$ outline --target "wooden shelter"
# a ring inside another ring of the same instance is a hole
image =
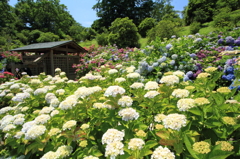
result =
[[[75,69],[71,67],[74,64],[78,64],[80,56],[79,55],[80,53],[87,52],[86,50],[73,41],[69,40],[69,41],[46,42],[44,43],[37,43],[14,49],[9,51],[12,51],[21,52],[22,56],[23,67],[28,68],[30,69],[33,75],[38,75],[43,72],[50,75],[54,76],[55,70],[56,68],[60,68],[62,71],[66,72],[67,78],[71,79],[75,78]],[[16,66],[11,66],[12,72],[16,72],[15,71]]]

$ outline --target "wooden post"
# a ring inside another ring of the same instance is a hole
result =
[[[51,48],[50,55],[51,69],[51,75],[54,76],[55,72],[54,65],[53,54],[53,50]]]
[[[11,74],[12,72],[15,76],[16,72],[16,69],[15,62],[11,62],[10,64],[11,70]]]
[[[66,74],[69,79],[69,63],[68,50],[68,45],[66,45],[66,66],[67,64],[66,70]]]

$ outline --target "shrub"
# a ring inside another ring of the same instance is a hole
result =
[[[140,45],[139,41],[140,37],[138,30],[135,24],[127,17],[125,18],[117,18],[112,24],[109,29],[110,29],[110,33],[108,37],[108,40],[111,45],[112,45],[116,44],[119,48],[132,47],[139,47]]]
[[[147,36],[150,42],[151,41],[156,39],[156,37],[160,37],[160,39],[169,38],[173,35],[177,35],[178,33],[178,27],[176,27],[175,23],[171,21],[167,20],[163,20],[161,21],[153,28],[148,32]]]
[[[190,33],[192,34],[194,34],[198,33],[201,28],[201,23],[199,22],[193,22],[190,26]]]
[[[96,38],[98,45],[99,45],[103,46],[108,45],[108,36],[109,34],[107,29],[104,29],[104,32],[100,34],[97,35]]]
[[[155,27],[156,23],[156,19],[150,18],[146,18],[139,24],[138,28],[139,32],[142,37],[146,37],[148,31],[154,27]]]

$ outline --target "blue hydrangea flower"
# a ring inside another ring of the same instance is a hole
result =
[[[170,63],[170,65],[174,65],[175,64],[175,60],[171,60]]]
[[[231,81],[235,79],[235,75],[233,74],[229,74],[227,75],[223,75],[222,78],[224,80]]]
[[[167,44],[166,47],[167,51],[168,50],[173,47],[172,46],[171,44]]]
[[[160,64],[158,62],[154,62],[152,66],[155,67],[156,67]]]
[[[240,90],[240,86],[235,86],[234,82],[236,81],[233,81],[231,85],[230,84],[229,89],[231,89],[231,90],[237,87],[237,90]],[[239,79],[239,81],[240,81],[240,80]]]
[[[153,66],[148,66],[147,68],[148,72],[152,72],[153,70]]]
[[[232,66],[228,66],[225,70],[224,72],[227,74],[234,74],[234,67]]]
[[[193,72],[192,71],[188,71],[186,74],[186,75],[188,78],[192,78],[193,76]]]
[[[197,38],[193,41],[197,42],[201,42],[203,40],[201,38]]]
[[[237,37],[239,38],[235,40],[234,43],[235,45],[240,46],[240,37]]]
[[[229,46],[226,46],[225,49],[227,51],[233,51],[234,50],[233,47]]]
[[[165,62],[167,58],[165,57],[167,56],[164,56],[157,60],[158,64],[159,63]]]
[[[234,38],[233,38],[230,36],[229,36],[225,38],[226,42],[226,44],[234,44],[234,40],[235,42]]]
[[[188,55],[190,56],[190,57],[194,59],[195,59],[197,55],[194,53]]]
[[[216,42],[219,44],[223,44],[224,43],[224,39],[220,39]]]
[[[168,55],[168,53],[162,53],[164,54],[162,55],[167,57]]]

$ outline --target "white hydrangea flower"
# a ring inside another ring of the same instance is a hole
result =
[[[50,151],[48,152],[41,157],[40,159],[58,159],[59,158],[59,154],[55,153],[57,152]]]
[[[186,111],[191,108],[195,107],[195,100],[190,98],[186,98],[178,100],[177,104],[177,108],[178,107],[180,111]]]
[[[175,156],[173,152],[172,152],[166,147],[165,147],[160,146],[156,148],[151,156],[151,159],[175,159]]]
[[[22,127],[21,131],[25,133],[32,127],[36,125],[36,122],[34,121],[29,121],[25,123],[24,123]]]
[[[16,128],[17,127],[13,124],[8,124],[10,125],[6,125],[3,129],[2,131],[5,132],[7,132],[11,130]]]
[[[64,130],[71,130],[72,127],[76,126],[77,122],[74,120],[71,120],[67,121],[65,124],[64,122],[63,129]]]
[[[105,108],[103,103],[94,103],[93,106],[93,108],[102,109],[100,108]]]
[[[95,157],[91,155],[89,156],[87,156],[82,159],[100,159],[97,157]]]
[[[28,130],[25,134],[25,139],[28,140],[33,140],[44,134],[46,130],[46,127],[43,125],[35,125],[30,128]]]
[[[104,96],[110,97],[108,96],[116,97],[118,93],[119,94],[121,95],[125,93],[125,89],[119,86],[111,86],[109,87],[108,87],[104,94]]]
[[[70,146],[63,145],[63,146],[58,147],[57,152],[56,150],[57,155],[58,153],[60,157],[58,158],[65,158],[69,156],[70,156],[71,152],[72,154],[73,148]]]
[[[186,122],[187,122],[186,116],[181,114],[176,114],[176,113],[174,114],[170,114],[166,116],[163,120],[163,124],[165,128],[169,128],[174,130],[178,130],[179,131],[182,127],[186,126]]]
[[[4,114],[9,111],[13,110],[13,108],[9,106],[5,107],[4,107],[0,109],[0,114]]]
[[[144,86],[144,84],[139,82],[135,82],[129,87],[135,89],[143,88]]]
[[[30,94],[26,92],[22,93],[17,93],[12,99],[12,101],[18,102],[22,102],[25,100],[23,99],[30,98]]]
[[[61,68],[57,68],[56,67],[55,72],[61,72]]]
[[[50,107],[58,107],[60,103],[61,102],[57,99],[59,98],[55,98],[53,99],[52,99],[50,103]]]
[[[48,114],[54,110],[54,107],[46,107],[42,108],[42,110],[38,113],[41,114]]]
[[[120,141],[122,141],[124,136],[125,136],[124,132],[122,131],[120,131],[116,129],[110,128],[112,129],[109,129],[103,134],[102,139],[102,144],[109,144],[113,142]]]
[[[134,138],[130,139],[130,142],[128,144],[128,149],[135,151],[136,150],[141,150],[145,144],[144,140],[143,140],[139,138]]]
[[[53,136],[58,134],[62,132],[61,131],[59,128],[54,128],[50,129],[50,130],[48,134],[49,136]]]
[[[166,115],[162,114],[158,114],[154,117],[154,121],[159,123],[162,122],[163,119],[166,118]]]
[[[59,104],[59,108],[62,110],[72,109],[73,106],[74,108],[77,103],[77,97],[75,96],[70,96],[67,98]]]
[[[39,88],[35,90],[33,94],[36,96],[36,95],[45,94],[46,94],[48,90],[44,88]]]
[[[59,112],[58,110],[57,110],[53,110],[50,115],[52,117],[60,113]]]
[[[122,96],[118,101],[118,105],[122,106],[123,107],[127,107],[125,106],[129,107],[132,106],[133,101],[131,97],[127,96]]]
[[[173,75],[180,77],[184,77],[185,73],[179,70],[178,70],[174,72],[173,71]]]
[[[126,79],[122,77],[118,78],[116,78],[115,81],[116,82],[120,83],[126,81]]]
[[[127,74],[127,78],[140,78],[141,76],[139,73],[135,72]]]
[[[14,84],[10,86],[10,90],[15,89],[20,89],[20,85],[17,83],[15,84]]]
[[[51,115],[46,114],[42,114],[38,116],[34,119],[34,120],[36,124],[44,124],[48,122],[48,119],[49,121],[51,117],[49,116]]]
[[[82,126],[80,128],[84,130],[88,129],[90,126],[89,124],[82,124]]]
[[[51,100],[52,100],[56,98],[57,98],[54,93],[48,93],[45,95],[45,99],[48,104],[52,103],[51,102]]]
[[[128,72],[126,73],[133,73],[136,68],[133,66],[129,66],[131,67],[126,67],[126,69],[124,69]]]
[[[13,122],[13,124],[18,125],[22,125],[24,123],[25,119],[26,118],[19,117],[21,118],[16,118]]]
[[[30,82],[30,84],[35,85],[43,83],[38,79],[31,79]]]
[[[107,144],[105,151],[105,157],[111,156],[110,157],[110,159],[114,159],[117,157],[115,156],[122,155],[124,154],[124,149],[123,151],[124,145],[122,142],[118,141],[114,141],[114,142]]]
[[[164,83],[168,86],[173,85],[176,83],[179,83],[179,77],[175,75],[169,75],[167,76],[163,76],[160,81],[160,83]]]
[[[21,131],[20,131],[18,132],[13,136],[17,139],[20,139],[25,133]]]
[[[145,84],[145,88],[143,89],[148,90],[152,90],[160,88],[159,87],[157,82],[153,81],[150,81]]]
[[[110,69],[108,72],[108,74],[113,74],[118,73],[118,70],[116,69]]]
[[[136,119],[134,120],[138,119],[139,115],[139,114],[135,109],[131,108],[127,108],[120,110],[118,113],[118,115],[122,117],[122,120],[127,121],[132,120]]]
[[[189,96],[190,92],[188,90],[184,89],[176,89],[172,92],[172,96],[179,98],[184,98]]]
[[[153,98],[158,95],[161,94],[157,91],[149,91],[143,96],[146,98]]]
[[[60,95],[64,95],[65,91],[64,89],[58,89],[57,91],[56,89],[56,94]]]

